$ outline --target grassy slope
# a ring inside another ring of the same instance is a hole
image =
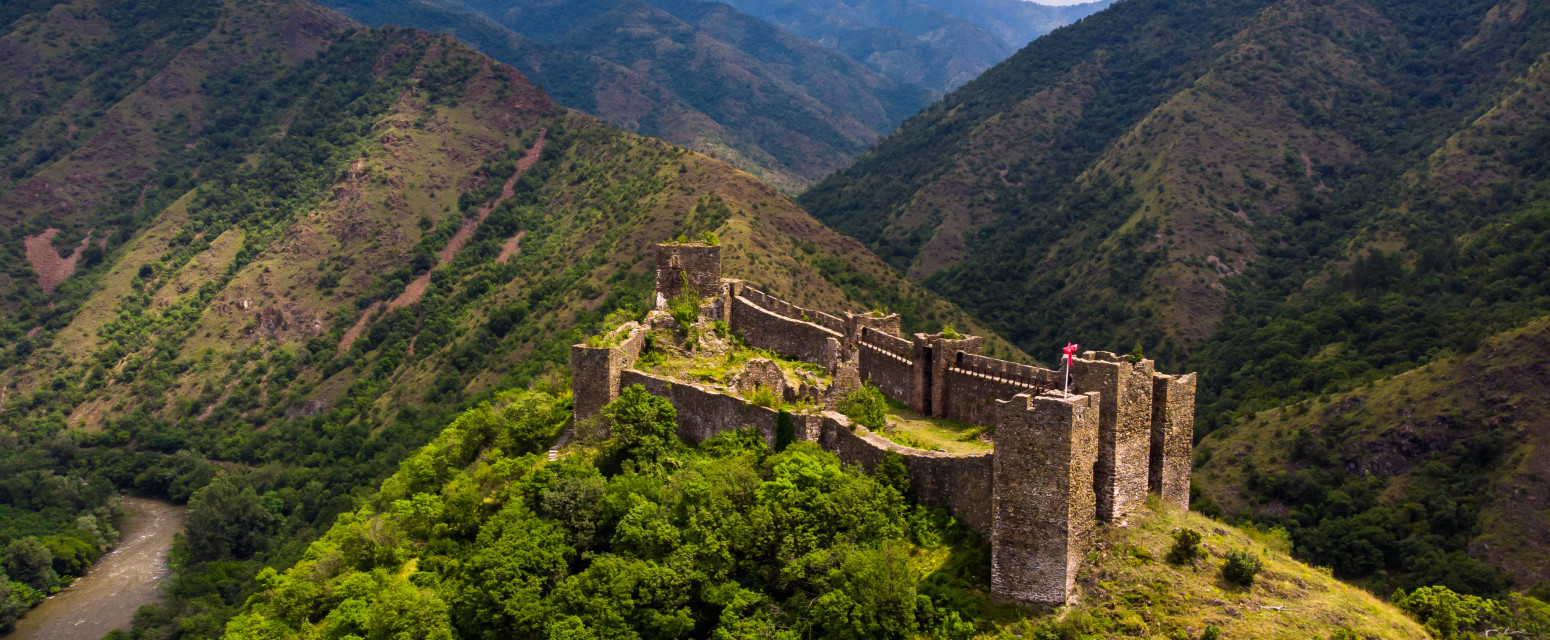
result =
[[[1081,575],[1085,598],[1075,608],[1112,621],[1112,634],[1147,636],[1182,629],[1197,635],[1209,624],[1219,627],[1224,638],[1290,639],[1326,637],[1338,628],[1348,628],[1364,638],[1430,638],[1420,626],[1396,609],[1361,590],[1290,557],[1283,538],[1228,526],[1195,513],[1165,509],[1138,517],[1130,528],[1101,528],[1098,543]],[[1265,563],[1252,588],[1246,590],[1227,583],[1221,578],[1219,568],[1229,550],[1251,550]],[[1162,562],[1173,542],[1172,531],[1186,527],[1201,532],[1207,557],[1182,568]]]
[[[1378,500],[1392,506],[1405,499],[1407,488],[1434,481],[1429,464],[1454,464],[1448,454],[1471,440],[1494,437],[1505,454],[1487,469],[1472,491],[1455,491],[1452,499],[1480,501],[1480,527],[1468,541],[1470,552],[1509,572],[1523,587],[1550,581],[1550,461],[1542,454],[1550,445],[1550,405],[1545,391],[1550,385],[1550,319],[1541,319],[1525,327],[1492,337],[1470,356],[1441,358],[1423,367],[1353,391],[1294,406],[1250,415],[1205,439],[1201,446],[1211,454],[1196,473],[1204,492],[1229,512],[1286,513],[1287,505],[1247,490],[1245,466],[1251,463],[1260,473],[1271,475],[1310,467],[1310,461],[1291,455],[1300,430],[1341,440],[1332,461],[1355,473],[1386,478]]]

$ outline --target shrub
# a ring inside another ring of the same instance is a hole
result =
[[[944,324],[940,332],[943,338],[951,340],[958,340],[963,339],[964,336],[956,331],[950,324]]]
[[[701,302],[685,273],[682,280],[682,287],[680,293],[672,298],[668,304],[671,315],[678,324],[686,330],[698,320]]]
[[[705,231],[702,237],[704,244],[708,246],[716,246],[720,244],[719,237],[712,231]]]
[[[1200,636],[1200,640],[1220,640],[1222,633],[1220,628],[1214,625],[1207,625]]]
[[[746,394],[749,402],[758,406],[774,409],[780,405],[782,399],[770,388],[763,385],[757,385]]]
[[[1467,635],[1472,631],[1481,631],[1502,614],[1501,606],[1495,601],[1475,596],[1455,593],[1451,589],[1440,585],[1419,588],[1407,595],[1403,589],[1397,590],[1391,600],[1395,606],[1419,622],[1436,638],[1443,640],[1473,636]]]
[[[868,382],[852,390],[842,396],[836,407],[839,412],[861,425],[874,430],[882,429],[886,424],[886,399],[881,391]]]
[[[1167,554],[1166,559],[1170,564],[1190,564],[1203,555],[1200,546],[1202,538],[1201,534],[1191,529],[1180,529],[1174,533],[1174,543]]]
[[[1262,568],[1261,560],[1254,553],[1244,550],[1228,551],[1227,559],[1222,568],[1222,577],[1230,583],[1245,587],[1251,587],[1256,576]]]

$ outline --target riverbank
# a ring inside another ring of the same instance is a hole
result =
[[[121,529],[121,542],[115,549],[99,559],[90,572],[39,605],[18,621],[14,632],[3,636],[4,640],[97,640],[115,628],[128,630],[135,612],[140,606],[160,601],[163,597],[156,586],[169,575],[168,555],[174,536],[185,527],[186,508],[161,501],[130,497],[123,500],[125,516]]]

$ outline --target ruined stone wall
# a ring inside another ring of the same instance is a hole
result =
[[[584,343],[571,346],[570,362],[573,380],[573,413],[576,421],[580,421],[596,415],[602,407],[618,397],[620,372],[631,365],[638,356],[643,345],[646,332],[640,324],[631,322],[614,331],[616,335],[623,336],[618,345],[611,347],[588,347]]]
[[[958,352],[948,364],[941,382],[943,386],[941,416],[949,419],[970,424],[993,425],[996,417],[997,402],[1025,393],[1036,395],[1059,387],[1060,373],[1053,371],[968,353]]]
[[[1153,382],[1149,485],[1150,491],[1158,493],[1163,501],[1187,510],[1189,506],[1196,376],[1192,373],[1178,376],[1154,374]]]
[[[1054,605],[1066,604],[1073,593],[1080,564],[1090,546],[1095,525],[1095,497],[1093,489],[1093,467],[1097,454],[1100,398],[1096,394],[1068,396],[1056,392],[1038,396],[1021,395],[999,404],[996,448],[994,458],[991,590],[994,597]]]
[[[814,323],[803,321],[774,313],[761,307],[745,296],[751,289],[743,287],[744,295],[732,298],[730,327],[741,335],[752,346],[773,351],[781,355],[824,366],[828,338],[842,339],[839,333]]]
[[[869,332],[879,332],[894,337],[901,337],[902,318],[897,314],[891,314],[881,318],[868,314],[853,314],[847,313],[845,319],[845,346],[849,348],[855,348],[860,341],[863,328]]]
[[[1146,359],[1132,364],[1128,359],[1111,353],[1089,351],[1074,360],[1071,369],[1072,389],[1077,393],[1100,392],[1102,397],[1099,427],[1099,448],[1096,476],[1098,518],[1110,522],[1120,522],[1145,501],[1150,472],[1153,381],[1153,362]]]
[[[959,454],[925,451],[904,447],[873,433],[836,412],[823,412],[819,441],[821,447],[836,454],[843,463],[861,465],[868,473],[872,473],[887,451],[893,451],[899,454],[910,475],[912,488],[921,504],[946,507],[968,527],[984,535],[991,534],[994,457],[993,453]]]
[[[673,405],[677,414],[679,437],[686,441],[698,444],[720,433],[749,426],[755,427],[770,446],[774,446],[778,420],[778,411],[749,403],[743,398],[698,385],[662,377],[634,370],[626,370],[621,373],[620,383],[623,388],[640,383],[650,395],[667,398]]]
[[[721,288],[720,245],[711,246],[695,243],[666,243],[656,245],[656,288],[659,303],[680,294],[685,275],[700,297],[709,297],[717,295]]]
[[[917,402],[914,395],[915,345],[910,341],[872,329],[867,327],[861,334],[857,347],[859,351],[859,372],[862,380],[866,380],[897,401],[913,406]]]

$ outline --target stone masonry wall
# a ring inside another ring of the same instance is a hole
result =
[[[1187,510],[1189,506],[1196,376],[1192,373],[1178,376],[1155,374],[1153,378],[1153,391],[1149,475],[1149,490],[1159,494],[1163,501]]]
[[[992,425],[996,417],[997,403],[1023,393],[1035,395],[1059,387],[1060,372],[1052,371],[959,351],[949,363],[942,380],[944,405],[941,415],[949,419],[971,424]]]
[[[918,450],[901,446],[873,433],[836,412],[826,411],[823,415],[819,443],[823,448],[836,454],[843,463],[859,465],[871,474],[888,450],[898,452],[910,475],[912,488],[921,504],[946,507],[968,527],[984,535],[991,535],[991,513],[994,460],[993,453],[956,454]]]
[[[721,290],[721,272],[720,265],[721,245],[710,246],[696,243],[665,243],[656,246],[656,288],[659,302],[677,296],[681,291],[684,275],[687,274],[690,283],[701,297],[715,296]]]
[[[1150,473],[1153,373],[1153,361],[1147,360],[1131,363],[1125,358],[1111,353],[1089,351],[1074,360],[1071,369],[1073,391],[1081,393],[1099,391],[1102,397],[1099,424],[1099,448],[1095,478],[1098,518],[1109,522],[1120,522],[1145,501]]]
[[[843,336],[847,330],[847,325],[845,321],[833,315],[817,310],[804,308],[790,303],[760,290],[744,282],[740,294],[751,302],[770,312],[790,318],[815,323]]]
[[[667,398],[673,405],[677,414],[679,438],[698,444],[720,433],[749,426],[756,427],[769,446],[774,446],[778,419],[778,411],[749,403],[742,398],[697,385],[628,369],[619,376],[622,388],[640,383],[650,395]]]
[[[994,462],[991,591],[998,598],[1053,605],[1066,604],[1073,593],[1080,564],[1090,546],[1095,525],[1095,498],[1092,481],[1097,451],[1100,399],[1097,394],[1065,396],[1057,392],[1033,397],[1025,394],[1000,403]]]
[[[607,404],[618,397],[620,372],[633,364],[643,346],[646,333],[641,325],[632,322],[615,331],[627,335],[616,347],[589,347],[584,344],[572,345],[570,359],[573,381],[573,410],[575,419],[579,421],[595,416]]]
[[[911,405],[916,402],[913,392],[915,345],[909,341],[868,328],[863,332],[858,344],[859,354],[859,372],[862,379],[870,381],[887,395],[900,402]]]
[[[820,325],[783,316],[764,309],[742,295],[733,298],[730,327],[741,335],[752,346],[773,351],[781,355],[817,364],[825,364],[824,359],[828,338],[841,339],[841,334]],[[744,293],[749,292],[745,286]]]

